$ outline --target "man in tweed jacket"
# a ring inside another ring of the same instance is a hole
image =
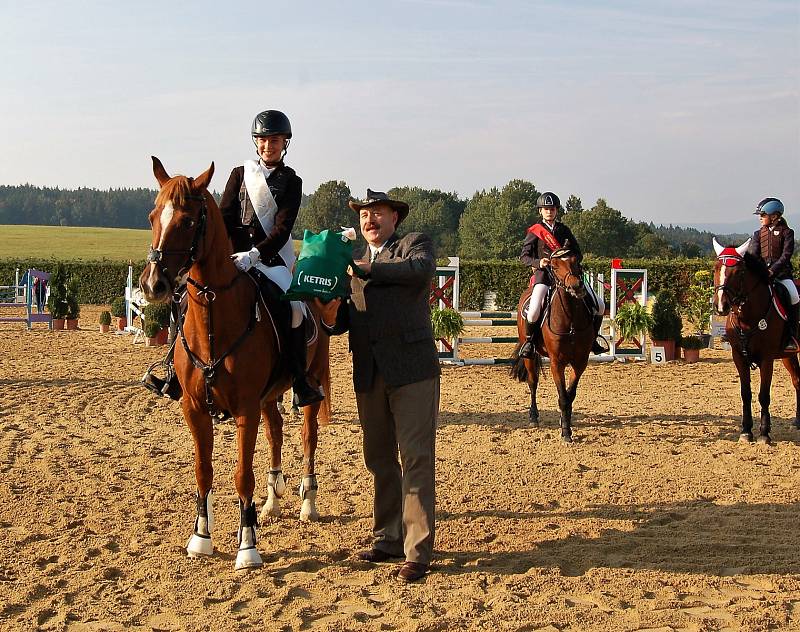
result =
[[[338,307],[335,326],[328,329],[332,334],[349,330],[349,343],[353,358],[353,379],[360,421],[362,426],[365,464],[374,477],[373,547],[358,554],[359,559],[371,562],[383,562],[395,557],[406,557],[398,573],[398,579],[408,582],[422,578],[428,570],[432,556],[435,520],[435,436],[439,397],[439,364],[430,321],[429,292],[436,265],[432,242],[428,236],[416,232],[398,238],[395,230],[408,213],[408,204],[388,198],[387,194],[369,191],[364,203],[350,202],[350,206],[359,213],[361,231],[368,244],[363,256],[355,262],[363,273],[351,279],[351,296]]]

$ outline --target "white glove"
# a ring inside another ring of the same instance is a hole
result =
[[[253,247],[250,251],[234,253],[231,257],[237,269],[243,272],[247,272],[251,268],[260,261],[260,253],[257,248]]]

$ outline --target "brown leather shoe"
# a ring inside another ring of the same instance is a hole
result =
[[[401,567],[398,573],[398,579],[403,582],[408,583],[417,581],[425,576],[429,569],[429,565],[410,561],[406,561]]]
[[[382,550],[381,549],[372,549],[359,552],[356,556],[358,560],[374,563],[380,563],[403,557],[403,555],[395,555]]]

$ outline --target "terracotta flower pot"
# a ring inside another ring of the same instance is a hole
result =
[[[651,340],[652,346],[657,347],[664,347],[664,356],[665,361],[673,361],[675,358],[675,340]]]
[[[65,321],[65,319],[61,319],[53,318],[52,321],[52,329],[60,331],[64,329]]]
[[[100,329],[100,332],[103,333],[108,333],[110,328],[110,326],[106,324],[101,324],[99,325]]]
[[[78,319],[66,319],[66,329],[69,330],[78,330]]]
[[[169,328],[162,328],[156,337],[157,343],[159,345],[163,345],[167,344],[169,332]]]
[[[150,347],[159,346],[159,345],[157,337],[145,337],[145,346]]]
[[[700,349],[690,349],[684,348],[683,352],[685,363],[694,363],[699,361],[700,355]]]
[[[124,330],[127,325],[127,321],[126,317],[118,317],[117,320],[117,329],[120,331],[124,331]]]

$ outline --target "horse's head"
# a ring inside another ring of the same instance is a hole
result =
[[[714,237],[713,244],[717,257],[713,275],[714,288],[713,305],[717,315],[726,316],[730,311],[732,306],[743,304],[748,296],[745,287],[745,276],[746,272],[745,257],[750,242],[750,238],[739,247],[720,245]]]
[[[207,171],[194,179],[183,176],[169,177],[158,157],[152,157],[154,174],[161,187],[155,201],[155,207],[148,216],[152,227],[152,243],[145,268],[138,280],[148,302],[163,302],[169,300],[175,289],[185,284],[190,269],[198,257],[198,252],[207,228],[207,189],[214,171],[213,162]]]
[[[582,276],[582,269],[576,254],[568,248],[559,248],[550,255],[550,265],[557,286],[564,287],[568,293],[576,298],[581,299],[585,296],[586,292]]]

